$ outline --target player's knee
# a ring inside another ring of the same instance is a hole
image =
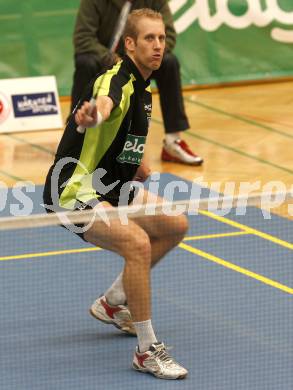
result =
[[[176,217],[175,216],[176,220],[174,226],[175,233],[180,241],[183,239],[187,232],[189,227],[187,218],[185,215],[181,215]]]
[[[129,232],[128,237],[123,237],[121,241],[120,255],[126,258],[134,259],[136,261],[151,262],[151,245],[149,237],[143,230],[133,232]]]

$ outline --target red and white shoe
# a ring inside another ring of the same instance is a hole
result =
[[[108,304],[106,300],[105,296],[101,296],[94,302],[90,309],[90,314],[95,318],[107,324],[111,324],[122,331],[131,335],[136,335],[135,329],[133,325],[130,312],[127,306],[123,305],[113,306]]]
[[[174,162],[185,164],[199,166],[204,162],[203,158],[195,154],[189,147],[185,141],[178,138],[176,141],[169,143],[164,142],[163,149],[162,148],[161,158],[163,161]]]
[[[138,371],[151,374],[159,378],[164,379],[183,379],[187,376],[188,372],[185,368],[180,365],[166,352],[166,348],[164,344],[160,342],[156,342],[150,346],[149,350],[141,354],[137,346],[134,356],[133,363],[133,368]]]

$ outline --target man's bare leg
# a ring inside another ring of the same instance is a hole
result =
[[[148,235],[150,239],[151,245],[152,267],[160,261],[164,256],[167,253],[178,245],[184,237],[188,228],[188,221],[185,215],[173,216],[163,215],[146,216],[141,218],[136,218],[135,221]],[[140,190],[136,198],[134,203],[147,205],[148,204],[158,204],[163,203],[164,199],[151,193],[146,190]]]
[[[143,321],[150,318],[151,314],[150,299],[150,278],[151,256],[151,246],[148,234],[139,226],[134,221],[129,221],[127,225],[122,225],[119,219],[110,220],[110,227],[101,221],[94,223],[88,231],[84,233],[84,238],[89,242],[95,245],[114,252],[125,258],[125,264],[123,274],[123,284],[127,299],[128,304],[134,321]],[[103,207],[113,207],[103,201]]]
[[[153,267],[165,254],[178,245],[183,239],[188,227],[187,219],[184,215],[175,217],[163,215],[148,216],[140,218],[135,218],[135,223],[141,227],[148,235],[150,239],[151,249],[151,267]],[[122,281],[123,279],[123,274],[121,273],[110,287],[105,294],[106,298],[109,299],[109,303],[115,305],[124,304],[126,299]],[[164,200],[144,190],[140,190],[140,191],[136,198],[135,203],[139,205],[149,203],[160,203]]]
[[[138,338],[138,345],[134,354],[133,363],[133,369],[143,372],[149,372],[160,378],[174,379],[178,379],[186,377],[187,373],[186,369],[178,364],[166,351],[165,345],[157,340],[152,326],[151,317],[151,302],[150,271],[152,260],[158,260],[161,255],[170,249],[171,245],[174,246],[174,240],[165,240],[165,244],[162,251],[159,246],[160,242],[160,234],[151,228],[156,226],[155,221],[151,219],[147,225],[147,232],[135,222],[131,221],[126,225],[122,225],[119,220],[110,221],[110,226],[106,226],[100,222],[95,223],[84,235],[85,239],[100,247],[113,251],[124,257],[125,261],[125,265],[123,275],[123,285],[126,295],[135,330]],[[152,249],[149,233],[153,238],[154,243]]]

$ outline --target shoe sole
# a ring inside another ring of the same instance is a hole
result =
[[[110,324],[114,326],[118,329],[124,333],[132,336],[136,336],[136,334],[125,330],[119,326],[119,325],[114,322],[110,320],[103,319],[99,317],[94,313],[92,309],[89,309],[89,312],[91,316],[100,321],[106,324]]]
[[[142,373],[146,373],[154,376],[160,379],[170,380],[185,379],[188,373],[180,375],[176,377],[168,377],[154,373],[146,369],[144,369],[138,366],[134,363],[133,362],[133,366],[132,366],[135,371]]]
[[[170,162],[179,163],[184,165],[197,166],[201,166],[203,164],[204,160],[203,160],[196,162],[192,163],[184,162],[179,159],[178,160],[175,158],[166,159],[168,158],[162,158],[162,161],[166,162]]]

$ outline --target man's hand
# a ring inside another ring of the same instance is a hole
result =
[[[78,125],[80,125],[85,128],[93,127],[96,125],[97,119],[97,107],[92,107],[89,102],[85,101],[81,107],[82,108],[78,109],[75,115],[75,120]]]
[[[134,181],[145,182],[150,175],[151,175],[151,171],[148,165],[145,160],[142,160],[141,164],[138,168],[136,174],[134,178]]]
[[[83,104],[77,111],[75,115],[75,120],[77,124],[85,128],[88,128],[97,126],[97,120],[99,119],[98,124],[108,119],[113,108],[113,103],[112,99],[107,96],[99,96],[96,101],[96,105],[94,108],[90,103],[86,101]],[[97,114],[99,110],[99,115]]]

